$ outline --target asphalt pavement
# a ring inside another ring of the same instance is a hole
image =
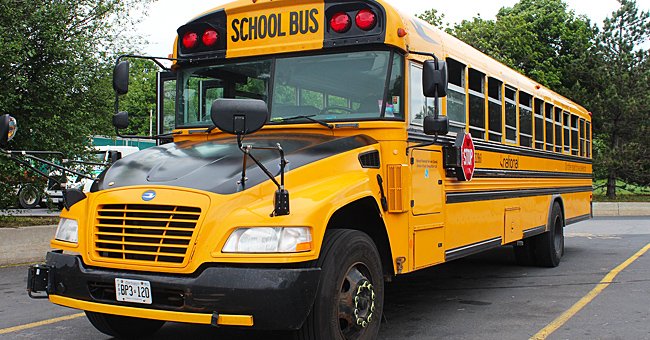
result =
[[[380,333],[380,339],[527,339],[551,323],[581,299],[588,297],[588,303],[559,326],[547,339],[650,339],[650,252],[633,261],[627,260],[650,242],[650,218],[614,217],[596,219],[569,226],[566,230],[566,250],[560,266],[556,268],[523,267],[515,265],[511,247],[506,247],[399,277],[386,286],[385,316]],[[111,339],[94,329],[79,311],[56,306],[45,300],[32,300],[25,295],[26,266],[0,268],[0,339]],[[285,333],[265,333],[168,323],[156,334],[155,339],[286,339]],[[610,271],[626,261],[630,263],[615,278],[599,295],[588,295]]]

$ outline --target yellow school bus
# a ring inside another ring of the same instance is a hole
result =
[[[47,263],[30,269],[29,292],[45,291],[52,303],[83,310],[97,330],[116,337],[141,337],[155,332],[167,321],[273,330],[293,330],[300,339],[372,339],[378,335],[384,299],[384,284],[396,276],[440,264],[495,247],[512,246],[519,264],[554,267],[559,264],[564,248],[564,226],[591,217],[591,114],[585,109],[420,20],[399,12],[384,0],[240,0],[204,13],[179,28],[172,55],[173,65],[159,89],[161,128],[169,127],[171,142],[119,159],[96,180],[90,193],[69,193]],[[128,91],[128,65],[121,62],[116,68],[114,85],[119,96]],[[126,128],[126,113],[118,113],[113,119],[117,128]],[[169,106],[163,103],[167,95],[173,99]]]

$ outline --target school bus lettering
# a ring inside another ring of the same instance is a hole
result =
[[[500,166],[505,169],[519,169],[519,158],[507,156],[503,157],[502,157],[500,162]]]
[[[284,37],[288,34],[284,30],[282,13],[274,13],[269,15],[262,15],[254,17],[245,17],[240,19],[236,18],[232,20],[231,26],[233,33],[230,40],[235,43],[240,41],[244,42],[254,40],[269,38]],[[298,34],[317,33],[319,30],[319,23],[317,17],[319,13],[318,9],[310,9],[312,10],[296,11],[289,12],[289,35],[293,36]]]

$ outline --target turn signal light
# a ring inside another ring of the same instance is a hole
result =
[[[344,33],[348,31],[350,29],[351,25],[351,19],[347,14],[343,12],[339,12],[334,15],[330,20],[330,26],[335,32],[340,33]]]
[[[369,31],[375,27],[377,22],[375,13],[368,9],[363,9],[358,12],[355,19],[356,25],[361,29],[365,31]]]
[[[218,39],[219,39],[219,35],[217,31],[213,29],[209,29],[204,32],[204,33],[202,37],[202,41],[205,46],[212,46],[217,43]]]
[[[188,32],[186,33],[185,33],[182,39],[182,43],[185,48],[187,49],[191,49],[197,46],[198,42],[198,35],[194,32]]]

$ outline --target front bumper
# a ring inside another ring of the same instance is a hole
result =
[[[70,307],[105,313],[165,320],[218,325],[230,325],[250,326],[255,329],[274,330],[299,329],[310,311],[315,298],[320,276],[320,268],[257,268],[238,266],[208,266],[191,275],[173,275],[110,270],[85,266],[79,256],[66,255],[58,252],[48,252],[45,266],[33,266],[30,270],[27,289],[30,294],[45,291],[52,302]],[[115,278],[150,281],[154,303],[150,305],[115,301]],[[243,320],[250,316],[250,323],[227,322],[227,320]]]

